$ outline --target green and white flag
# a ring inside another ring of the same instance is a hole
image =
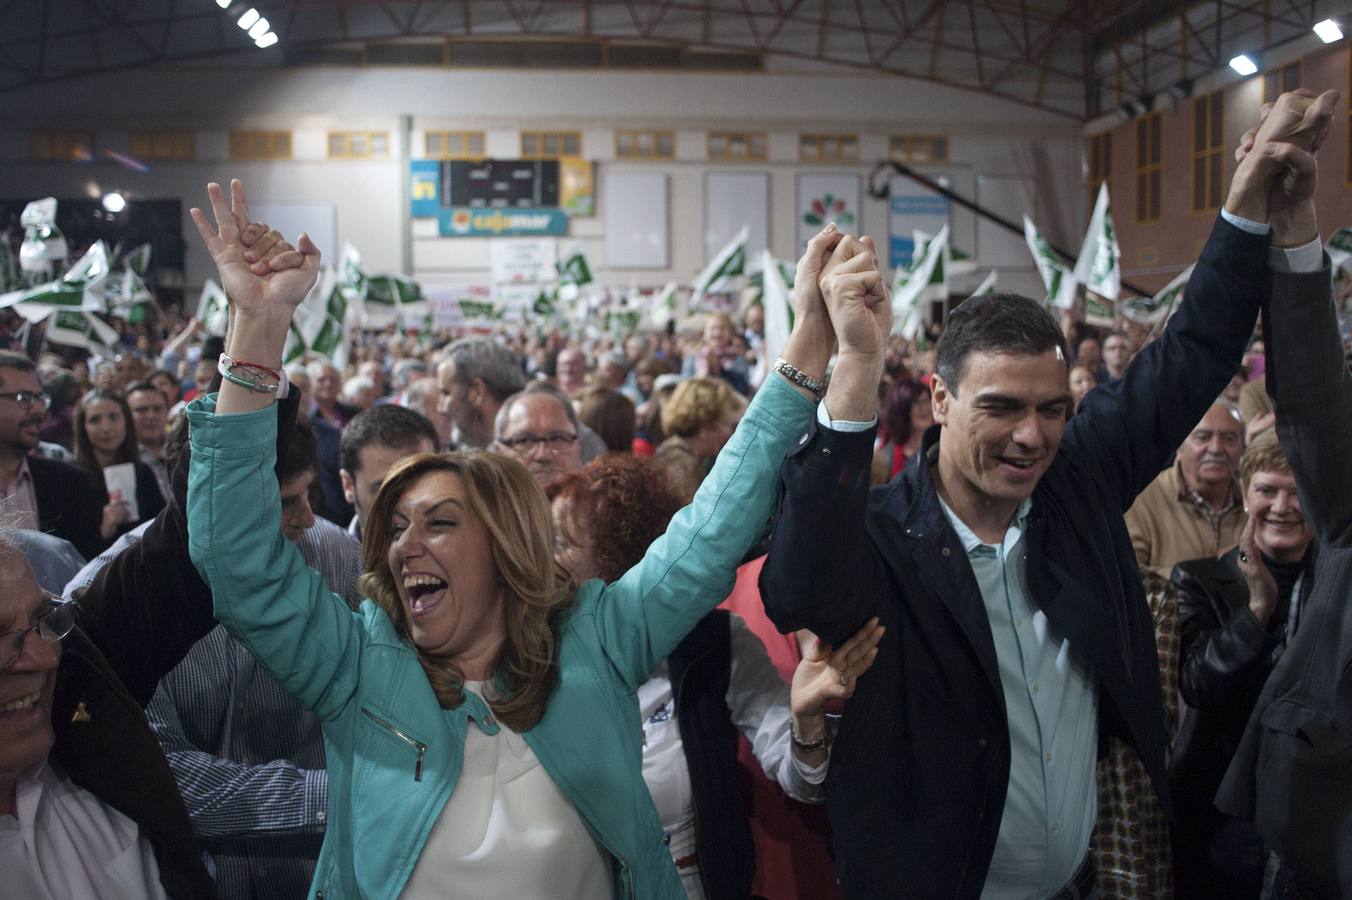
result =
[[[785,279],[780,264],[767,249],[762,252],[760,269],[762,280],[762,303],[764,311],[764,334],[762,350],[763,359],[772,362],[780,355],[788,339],[792,324],[791,290]]]
[[[1059,256],[1040,233],[1029,217],[1026,214],[1023,218],[1026,241],[1046,290],[1046,304],[1059,309],[1069,309],[1073,306],[1077,291],[1077,282],[1072,271],[1062,263]]]
[[[969,297],[974,297],[983,296],[995,293],[998,279],[997,270],[993,269],[976,289],[972,293]]]
[[[55,222],[57,202],[53,196],[27,203],[20,217],[20,223],[24,230],[24,236],[20,248],[18,260],[21,272],[29,278],[51,277],[55,272],[56,265],[67,261],[69,251],[66,240]]]
[[[229,317],[228,299],[222,288],[213,279],[207,279],[200,294],[196,318],[202,323],[205,335],[224,336],[227,330]]]
[[[692,284],[692,294],[688,302],[688,309],[699,309],[704,304],[704,299],[708,294],[727,290],[734,278],[744,275],[746,264],[746,248],[749,236],[749,228],[744,226],[737,234],[697,276]]]
[[[404,275],[374,275],[365,279],[365,294],[362,306],[361,325],[368,328],[381,328],[396,320],[404,312],[422,312],[423,295],[419,283]],[[340,271],[339,284],[344,285],[343,277]]]
[[[340,254],[337,268],[338,282],[350,298],[361,299],[365,297],[367,292],[367,278],[361,266],[361,255],[351,243],[345,243]]]
[[[283,352],[283,365],[288,365],[303,358],[308,348],[297,324],[293,321],[289,327],[286,341]]]
[[[571,303],[577,299],[580,288],[593,283],[594,280],[591,267],[584,251],[578,246],[564,260],[556,264],[558,275],[558,299],[564,302]]]
[[[92,353],[109,358],[114,355],[113,348],[117,346],[119,339],[116,331],[90,313],[82,310],[58,310],[47,320],[46,339],[53,343],[83,348]]]
[[[1154,326],[1168,318],[1180,299],[1193,271],[1194,266],[1190,266],[1152,297],[1134,296],[1121,301],[1117,305],[1118,311],[1124,318],[1145,326]]]
[[[102,312],[106,307],[104,296],[104,283],[108,277],[109,269],[106,247],[102,241],[97,241],[85,254],[61,279],[0,295],[0,308],[13,307],[22,317],[31,322],[42,322],[56,309],[93,311]]]
[[[1090,221],[1074,270],[1075,279],[1093,293],[1115,302],[1121,294],[1120,261],[1121,254],[1112,220],[1107,182],[1101,185]]]
[[[121,265],[141,276],[147,275],[152,254],[152,249],[150,243],[143,243],[125,254],[121,260]]]
[[[915,233],[916,250],[911,266],[896,273],[892,291],[893,323],[891,332],[912,341],[920,332],[926,316],[926,301],[947,296],[948,288],[944,263],[948,252],[949,238],[949,226],[944,226],[937,235],[931,237],[920,232]]]
[[[537,296],[532,306],[532,312],[536,315],[543,318],[548,318],[554,315],[556,308],[554,297],[551,291],[542,286],[538,290]]]
[[[652,296],[648,309],[650,326],[657,330],[663,330],[671,323],[680,319],[680,311],[678,307],[678,296],[679,288],[677,282],[671,280],[661,290]]]

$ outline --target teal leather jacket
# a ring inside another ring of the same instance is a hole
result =
[[[216,416],[213,396],[196,400],[190,408],[192,463],[189,491],[190,556],[213,591],[215,615],[301,703],[318,715],[325,731],[329,780],[327,833],[309,896],[316,898],[394,898],[400,894],[459,778],[468,720],[491,734],[499,725],[474,694],[456,709],[441,708],[411,648],[376,604],[367,599],[355,613],[327,588],[280,532],[279,489],[274,473],[276,417],[273,407],[247,414]],[[595,580],[583,584],[560,628],[559,682],[542,720],[523,735],[548,774],[572,802],[591,833],[613,858],[616,898],[685,898],[641,772],[641,725],[635,690],[699,620],[725,597],[733,584],[735,568],[766,529],[773,510],[781,462],[812,416],[812,404],[776,376],[761,389],[695,497],[632,570],[611,585]]]

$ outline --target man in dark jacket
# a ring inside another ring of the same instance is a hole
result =
[[[0,508],[11,518],[11,526],[41,530],[67,540],[86,558],[93,558],[105,544],[99,533],[102,505],[90,480],[81,470],[69,464],[32,455],[38,444],[38,434],[48,407],[33,362],[21,353],[0,350]]]
[[[1287,271],[1274,271],[1270,301],[1264,312],[1267,387],[1273,401],[1278,436],[1298,484],[1303,512],[1314,531],[1318,552],[1312,587],[1294,635],[1266,683],[1216,800],[1221,811],[1253,820],[1265,842],[1280,860],[1272,896],[1283,899],[1352,897],[1352,602],[1352,482],[1347,473],[1352,453],[1352,385],[1331,297],[1330,262],[1320,251],[1314,208],[1315,164],[1312,156],[1287,148],[1284,158],[1298,175],[1283,181],[1282,215],[1273,215],[1274,241],[1289,248]]]
[[[937,426],[926,435],[918,463],[887,486],[868,492],[877,385],[832,385],[814,427],[784,466],[780,515],[761,583],[767,609],[782,630],[806,626],[828,642],[838,642],[875,614],[887,629],[877,660],[847,707],[828,774],[828,803],[842,888],[848,897],[1086,897],[1095,886],[1087,847],[1095,819],[1094,763],[1101,734],[1117,736],[1137,749],[1167,810],[1165,743],[1154,633],[1122,514],[1154,477],[1236,371],[1258,312],[1267,265],[1267,192],[1274,178],[1265,148],[1239,166],[1223,213],[1195,269],[1184,302],[1160,338],[1140,353],[1120,379],[1093,390],[1070,421],[1064,338],[1040,304],[1009,295],[969,300],[951,314],[938,350],[933,396]],[[1285,94],[1257,139],[1260,145],[1301,136],[1310,117],[1331,118],[1332,106]]]

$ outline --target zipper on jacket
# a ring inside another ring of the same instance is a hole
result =
[[[414,780],[420,782],[422,778],[424,760],[428,745],[411,737],[395,726],[363,706],[360,711],[378,726],[394,735],[398,739],[408,744],[416,750],[415,775]]]

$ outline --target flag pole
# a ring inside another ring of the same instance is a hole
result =
[[[885,182],[880,188],[874,185],[877,175],[890,169],[945,197],[951,201],[981,217],[1021,237],[1025,234],[1022,226],[965,198],[934,180],[904,164],[893,160],[886,160],[878,163],[869,179],[868,193],[877,199],[886,199],[890,193]],[[1048,242],[1048,247],[1073,265],[1077,257],[1063,248]],[[1142,296],[1150,297],[1156,293],[1122,280],[1122,286]]]

